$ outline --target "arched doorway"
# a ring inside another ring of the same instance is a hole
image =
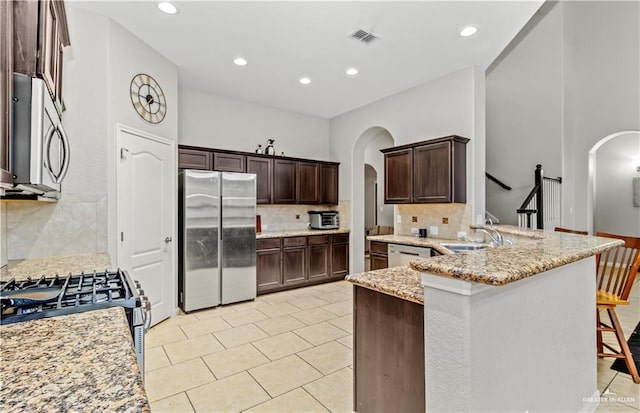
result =
[[[365,239],[365,163],[371,165],[376,172],[378,177],[377,196],[378,200],[383,199],[384,186],[382,182],[384,177],[384,158],[379,149],[394,146],[394,139],[388,130],[379,126],[367,128],[356,140],[352,149],[351,192],[351,240],[352,246],[351,250],[350,263],[351,272],[356,273],[364,271],[365,263],[364,243]],[[383,208],[377,210],[379,225],[381,216],[386,221],[393,217],[393,206],[380,204]]]
[[[589,233],[601,231],[630,236],[640,237],[640,131],[622,131],[611,134],[602,139],[589,150],[589,177],[587,210]],[[634,194],[637,199],[634,205]]]

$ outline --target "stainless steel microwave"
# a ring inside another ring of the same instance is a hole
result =
[[[15,189],[30,194],[51,198],[58,198],[61,190],[61,184],[69,167],[70,155],[69,142],[61,122],[61,117],[56,108],[43,80],[14,72],[13,83],[13,123],[11,137],[11,169],[14,176]]]

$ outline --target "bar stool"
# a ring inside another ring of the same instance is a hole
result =
[[[595,236],[621,239],[626,243],[622,246],[604,252],[597,257],[597,291],[596,295],[597,317],[597,357],[611,357],[624,359],[628,370],[635,383],[640,383],[640,378],[615,310],[617,305],[629,305],[628,298],[636,275],[640,266],[640,238],[629,237],[601,232],[597,232]],[[620,350],[602,341],[603,332],[613,332],[619,344]],[[611,324],[607,324],[601,320],[600,311],[606,311]],[[604,352],[605,348],[611,352]]]

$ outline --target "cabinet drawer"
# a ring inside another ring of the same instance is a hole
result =
[[[330,240],[330,239],[329,235],[321,235],[317,236],[309,236],[308,239],[308,244],[311,245],[315,245],[328,244]]]
[[[231,172],[245,172],[245,156],[243,155],[214,152],[213,155],[213,162],[214,170],[218,171]]]
[[[281,238],[272,238],[268,239],[257,239],[256,242],[256,249],[258,250],[269,249],[280,248]]]
[[[283,239],[283,247],[285,247],[306,246],[306,237],[302,236],[298,237],[288,237]]]
[[[371,252],[374,253],[382,254],[387,255],[388,253],[388,244],[384,242],[372,241],[370,247]]]
[[[349,234],[336,234],[332,235],[332,243],[345,243],[349,242]]]

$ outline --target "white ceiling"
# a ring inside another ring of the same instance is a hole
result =
[[[108,15],[178,66],[180,86],[326,118],[330,118],[459,69],[475,65],[488,66],[499,54],[541,5],[543,1],[514,1],[332,2],[250,2],[174,1],[180,12],[172,17],[159,12],[152,1],[72,2],[83,8]],[[367,45],[352,39],[349,34],[360,28],[376,33],[381,38]],[[468,24],[478,25],[479,31],[474,37],[460,38],[459,29]],[[356,66],[361,72],[353,79],[343,73],[348,66]],[[232,61],[237,55],[246,58],[249,63],[244,67],[235,66]],[[309,86],[299,85],[298,78],[308,76],[313,80]]]

